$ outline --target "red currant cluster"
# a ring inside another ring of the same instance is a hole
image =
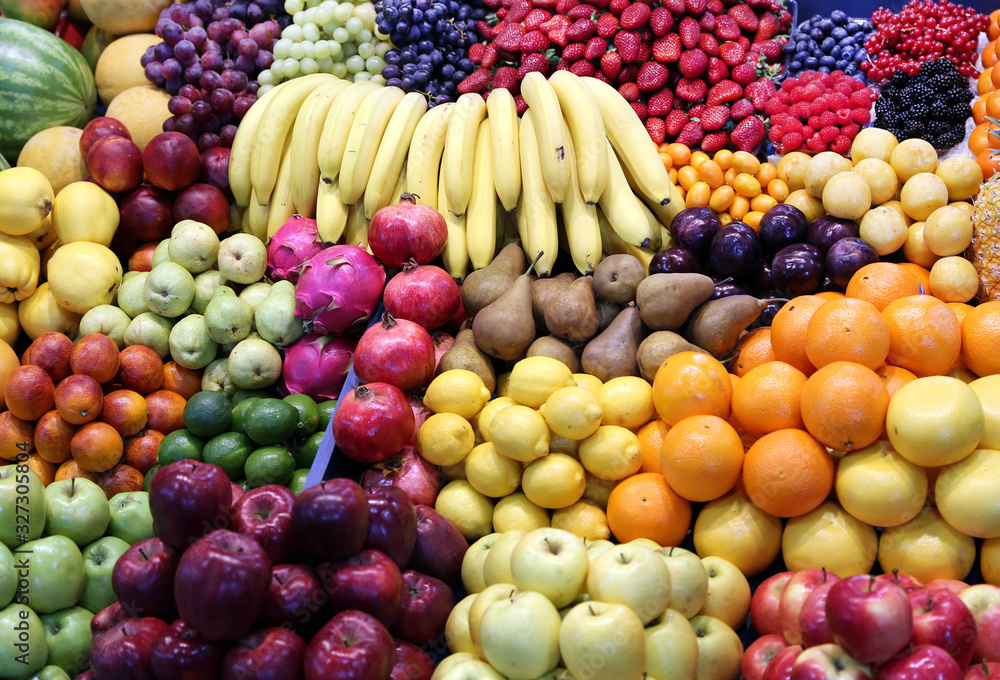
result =
[[[988,27],[989,17],[975,10],[946,0],[910,0],[897,15],[882,6],[872,14],[872,22],[876,29],[874,34],[864,43],[871,60],[862,63],[861,67],[873,80],[887,80],[898,70],[913,76],[919,71],[922,63],[943,57],[953,62],[961,75],[970,77],[976,74],[975,61],[979,34]]]

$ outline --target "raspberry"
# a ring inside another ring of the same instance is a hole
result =
[[[796,150],[797,150],[801,147],[803,140],[801,133],[797,132],[789,132],[780,137],[780,143],[785,153]]]
[[[820,124],[819,115],[813,115],[809,116],[807,122],[810,127],[817,128],[824,127]]]
[[[839,128],[832,126],[828,126],[821,129],[818,134],[821,140],[825,143],[830,143],[840,135],[840,131]]]
[[[783,133],[781,129],[777,127],[772,126],[768,132],[768,138],[771,142],[777,143],[781,141],[783,137]]]
[[[824,127],[834,125],[836,124],[836,116],[832,111],[826,110],[819,117],[820,127]]]
[[[841,127],[841,134],[848,137],[848,138],[852,139],[858,134],[860,130],[860,126],[855,123],[850,123]]]
[[[801,101],[792,105],[789,110],[790,114],[804,120],[809,118],[811,114],[811,108],[808,102]]]
[[[850,84],[844,81],[839,81],[834,84],[831,89],[836,92],[841,93],[847,96],[851,96],[852,90]]]
[[[811,102],[818,97],[824,94],[824,90],[821,84],[811,83],[804,88],[804,99]]]
[[[809,149],[810,150],[816,153],[819,153],[826,150],[826,145],[818,135],[814,135],[809,138],[806,144]]]
[[[852,120],[859,125],[864,125],[870,122],[871,118],[870,111],[868,108],[859,108],[861,107],[852,109]]]
[[[790,91],[790,102],[797,103],[803,101],[806,97],[805,88],[801,86]]]
[[[852,145],[851,139],[844,135],[840,135],[831,143],[830,148],[833,151],[842,154],[847,153],[850,149]]]
[[[848,96],[838,92],[829,93],[828,99],[830,103],[830,108],[834,110],[843,108],[847,108],[850,106]]]
[[[799,74],[798,79],[798,84],[804,85],[809,83],[813,81],[817,76],[819,72],[811,71],[806,71]]]
[[[799,84],[799,80],[796,78],[786,78],[781,85],[781,91],[786,92],[794,88]]]
[[[819,97],[810,104],[810,110],[813,115],[818,115],[822,113],[828,109],[823,97]]]
[[[807,125],[802,127],[802,133],[804,138],[811,138],[815,133],[815,129]]]
[[[782,103],[775,96],[766,101],[764,111],[772,117],[777,114],[787,112],[789,107],[787,103]]]
[[[860,107],[869,108],[871,103],[870,95],[870,91],[862,90],[858,90],[851,93],[848,102],[850,107]]]
[[[845,125],[851,122],[852,118],[852,114],[850,109],[844,108],[840,108],[835,111],[835,114],[838,124]]]

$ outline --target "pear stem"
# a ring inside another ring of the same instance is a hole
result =
[[[534,268],[541,257],[544,253],[544,251],[539,251],[535,258],[529,266],[525,272],[525,275],[530,275],[534,269]]]

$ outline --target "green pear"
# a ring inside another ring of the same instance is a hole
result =
[[[225,285],[225,280],[221,273],[216,270],[209,270],[199,274],[194,278],[195,288],[195,294],[191,304],[191,311],[200,314],[204,314],[206,306],[214,293],[219,287]]]
[[[228,358],[221,358],[213,361],[205,368],[202,379],[202,390],[209,391],[215,391],[223,393],[227,398],[231,398],[237,389],[230,376],[228,370]]]
[[[205,309],[204,318],[209,337],[217,343],[223,344],[242,340],[250,333],[254,315],[248,303],[237,296],[232,290],[225,286],[220,286],[213,295]]]
[[[145,280],[148,276],[148,272],[126,272],[123,276],[122,281],[117,292],[117,304],[131,319],[149,310],[143,298],[143,289]]]
[[[195,369],[204,368],[216,358],[218,343],[209,336],[204,316],[196,314],[190,314],[177,322],[171,330],[169,337],[169,348],[172,359],[184,368]]]
[[[296,304],[294,284],[281,279],[273,284],[268,295],[259,305],[254,316],[257,331],[263,339],[279,347],[284,347],[293,343],[304,335],[303,323],[294,313]]]

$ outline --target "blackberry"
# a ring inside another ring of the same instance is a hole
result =
[[[883,86],[880,97],[876,104],[876,124],[890,130],[900,138],[923,138],[937,148],[946,148],[956,144],[955,137],[964,138],[965,122],[971,114],[972,93],[966,79],[961,76],[952,62],[944,58],[924,63],[916,75],[911,76],[901,71],[895,72],[890,80]]]

